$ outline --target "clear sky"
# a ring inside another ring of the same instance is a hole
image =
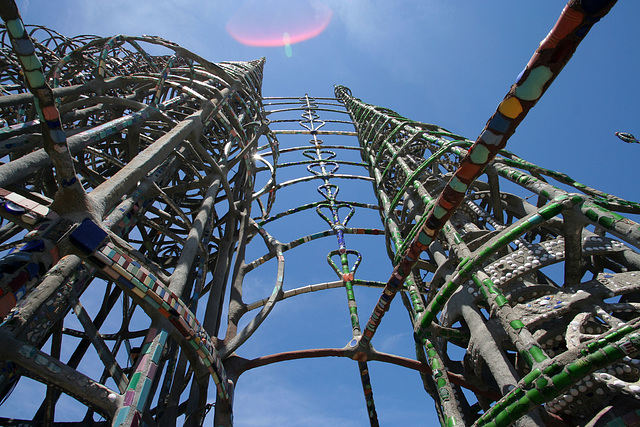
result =
[[[395,110],[406,117],[439,125],[474,140],[540,42],[554,24],[566,2],[562,0],[529,1],[343,0],[306,1],[262,0],[171,0],[104,1],[86,0],[22,0],[17,2],[26,24],[44,24],[68,36],[81,34],[114,35],[157,35],[177,43],[212,61],[243,60],[267,57],[262,94],[266,96],[332,96],[334,83],[350,87],[357,98]],[[625,144],[613,135],[619,130],[640,136],[638,71],[640,67],[640,1],[621,1],[588,35],[573,58],[507,144],[507,149],[536,164],[566,173],[585,184],[627,199],[640,200],[637,186],[640,145]],[[287,368],[267,368],[238,383],[236,418],[238,426],[296,425],[354,426],[367,424],[355,366],[347,360],[321,361],[310,363],[295,362]],[[381,425],[433,424],[435,420],[431,400],[421,390],[417,374],[411,372],[389,370],[371,374]],[[268,37],[255,29],[261,20],[250,21],[252,26],[244,29],[237,16],[266,6],[279,11],[277,20],[287,26],[290,46],[251,46],[245,43]],[[381,350],[412,357],[411,336],[400,300],[394,301],[395,313],[405,327],[396,333],[388,332],[373,344]],[[283,351],[277,344],[286,337],[278,337],[270,342],[261,342],[263,353]],[[330,385],[319,385],[325,368],[336,377]],[[367,319],[372,305],[362,302],[361,322]],[[372,280],[387,281],[391,268],[385,270]],[[326,347],[341,347],[346,341],[341,338]],[[349,386],[340,381],[342,375],[352,375]],[[294,23],[302,19],[309,23],[301,28]],[[317,14],[311,19],[307,11],[313,10]]]

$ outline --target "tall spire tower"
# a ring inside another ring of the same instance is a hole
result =
[[[386,412],[388,395],[408,386],[402,382],[376,388],[376,371],[381,365],[414,372],[433,402],[441,425],[631,425],[639,421],[640,375],[640,225],[632,220],[640,206],[580,183],[566,175],[531,163],[504,149],[508,139],[557,76],[594,23],[605,16],[615,1],[571,1],[474,142],[436,125],[418,122],[356,98],[346,86],[335,86],[334,97],[262,97],[263,60],[214,63],[157,36],[65,37],[44,27],[25,27],[13,2],[2,2],[0,129],[0,423],[10,425],[234,425],[243,425],[243,413],[235,410],[252,381],[244,379],[269,366],[330,357],[347,362],[353,375],[332,375],[331,369],[313,370],[298,379],[315,387],[323,380],[356,384],[338,396],[370,426],[393,424]],[[415,352],[409,357],[391,346],[376,345],[392,319],[391,306],[406,307],[405,323],[391,326],[414,336]]]

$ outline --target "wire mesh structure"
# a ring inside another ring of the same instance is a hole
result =
[[[0,2],[5,27],[1,36],[0,154],[0,245],[0,398],[9,406],[14,389],[33,383],[44,384],[37,410],[18,419],[0,418],[2,425],[63,425],[57,405],[63,395],[73,397],[84,410],[81,419],[64,420],[64,425],[202,425],[209,416],[216,425],[232,425],[235,388],[244,373],[275,363],[329,357],[352,359],[362,387],[361,404],[370,425],[380,425],[369,368],[375,363],[391,364],[417,371],[443,425],[631,425],[639,421],[640,375],[640,224],[620,214],[639,214],[640,205],[591,188],[562,173],[537,166],[504,149],[508,138],[556,77],[590,29],[616,2],[571,1],[475,142],[440,127],[407,119],[392,111],[363,102],[342,86],[335,87],[335,97],[262,97],[261,88],[264,60],[214,63],[159,37],[66,37],[44,27],[24,27],[13,2]],[[247,347],[286,302],[318,295],[322,292],[341,292],[343,319],[349,335],[331,337],[332,348],[298,342],[271,354],[248,355]],[[392,301],[399,292],[417,342],[415,359],[378,351],[372,345]],[[388,254],[391,277],[370,277],[363,268],[374,249]],[[299,271],[285,274],[285,259],[293,261]],[[638,142],[631,134],[619,133],[623,141]],[[306,263],[325,267],[314,274]],[[168,55],[149,54],[161,47]]]

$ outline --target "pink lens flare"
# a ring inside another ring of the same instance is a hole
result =
[[[318,0],[246,0],[230,19],[227,24],[226,29],[233,38],[239,42],[249,46],[271,47],[284,46],[301,42],[317,36],[323,32],[331,21],[333,12],[326,4]]]

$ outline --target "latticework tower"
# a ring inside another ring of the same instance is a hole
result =
[[[608,12],[614,2],[571,1],[475,142],[436,126],[417,122],[355,98],[347,87],[335,87],[335,97],[262,98],[261,87],[263,61],[211,63],[186,49],[157,37],[66,37],[42,27],[25,28],[12,1],[0,3],[5,29],[2,34],[0,201],[2,256],[0,263],[0,395],[9,406],[14,388],[43,383],[34,413],[3,416],[2,424],[87,425],[202,425],[214,405],[214,425],[232,425],[234,400],[242,393],[242,374],[274,363],[333,356],[354,361],[361,387],[362,424],[379,425],[370,372],[374,364],[387,364],[417,371],[443,425],[630,425],[640,419],[637,409],[640,396],[640,300],[640,225],[620,214],[639,214],[640,206],[576,182],[566,175],[529,163],[504,149],[507,140],[561,70],[593,24]],[[397,292],[406,307],[416,345],[415,359],[374,349],[379,327]],[[58,407],[62,395],[72,396],[83,409],[81,417],[69,421]],[[321,307],[318,322],[310,316],[322,294],[336,295],[337,315]],[[388,278],[370,274],[363,266],[381,261],[380,253],[389,255]],[[299,310],[275,332],[268,326],[279,313]],[[333,332],[327,319],[339,316],[342,327]],[[255,344],[264,329],[273,343]],[[171,53],[162,57],[146,53],[159,48]]]

